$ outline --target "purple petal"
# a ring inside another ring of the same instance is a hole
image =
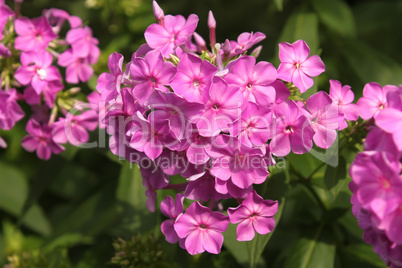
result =
[[[300,92],[302,93],[313,86],[314,82],[314,80],[310,77],[305,74],[302,70],[298,69],[297,68],[293,74],[292,81],[297,88],[299,88]]]
[[[315,55],[313,55],[306,60],[300,65],[300,69],[306,74],[311,77],[314,77],[319,75],[325,71],[325,66],[323,62],[319,56]]]
[[[247,219],[238,224],[237,229],[237,240],[240,241],[250,241],[254,238],[255,234],[255,229],[254,231],[253,225],[251,220]]]

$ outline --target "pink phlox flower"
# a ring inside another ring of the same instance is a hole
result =
[[[0,90],[0,129],[6,130],[10,130],[14,127],[15,123],[23,118],[25,114],[18,104],[17,101],[17,91],[13,88],[6,91]]]
[[[387,214],[393,211],[397,208],[402,195],[402,178],[400,174],[400,167],[399,162],[396,157],[384,152],[367,152],[363,153],[359,153],[350,168],[350,174],[357,188],[355,193],[358,200],[362,207],[373,212],[377,217],[381,222]]]
[[[272,119],[272,112],[268,109],[264,109],[256,104],[251,102],[249,102],[241,114],[241,117],[233,123],[232,123],[230,128],[230,132],[232,136],[238,137],[241,143],[249,147],[253,147],[263,145],[268,141],[269,137],[269,132]]]
[[[55,104],[55,101],[57,93],[58,92],[63,89],[63,85],[60,80],[55,80],[47,83],[45,87],[43,88],[41,93],[38,94],[36,90],[32,87],[32,85],[27,86],[24,91],[24,98],[27,103],[31,105],[39,104],[41,102],[42,96],[43,95],[46,104],[49,108],[53,108]]]
[[[14,45],[16,49],[24,51],[36,51],[45,50],[49,43],[57,37],[45,16],[39,16],[41,17],[30,19],[24,17],[20,18],[15,21],[15,30],[18,35],[15,40],[15,44]]]
[[[127,133],[131,137],[130,144],[132,148],[145,153],[151,160],[155,160],[162,152],[165,145],[168,147],[173,147],[178,145],[178,141],[170,135],[170,130],[168,124],[165,123],[164,120],[159,120],[151,114],[149,115],[149,119],[145,118],[140,112],[136,112],[138,113],[133,117],[133,124]]]
[[[108,61],[108,66],[110,73],[103,73],[98,77],[97,84],[96,88],[99,93],[101,93],[102,99],[107,102],[115,97],[121,89],[121,84],[123,77],[123,73],[122,69],[124,58],[120,53],[114,52],[109,56]]]
[[[3,35],[3,31],[6,24],[9,18],[10,17],[14,17],[15,15],[15,14],[8,6],[3,3],[0,2],[0,40],[2,40],[4,36]]]
[[[45,51],[41,51],[37,52],[29,51],[31,52],[23,52],[21,55],[21,60],[22,66],[19,67],[16,72],[15,75],[16,80],[23,85],[27,85],[31,84],[36,93],[39,94],[44,91],[49,90],[53,91],[52,87],[53,85],[58,87],[60,85],[49,83],[55,81],[61,81],[61,76],[56,66],[52,65],[53,58],[51,54]]]
[[[289,154],[291,150],[297,154],[303,154],[311,150],[313,144],[312,143],[314,132],[307,117],[303,115],[300,109],[294,101],[286,101],[273,107],[274,117],[271,131],[272,135],[272,139],[270,142],[270,151],[276,156],[285,156]]]
[[[388,100],[388,106],[381,110],[379,112],[375,118],[375,124],[384,131],[391,134],[394,142],[397,146],[399,151],[402,152],[402,91],[400,90],[398,91],[393,91],[389,92],[387,96]]]
[[[106,123],[105,125],[104,120],[106,113],[106,103],[102,100],[101,99],[101,94],[96,91],[94,91],[87,95],[87,99],[90,104],[91,104],[91,108],[97,112],[99,120],[98,123],[99,128],[102,129],[106,128]]]
[[[212,211],[208,208],[203,206],[197,201],[188,207],[185,213],[179,215],[174,224],[174,228],[180,239],[185,239],[185,249],[192,255],[198,254],[206,251],[213,254],[216,254],[220,253],[223,242],[223,237],[222,232],[225,232],[229,223],[229,218],[220,212]]]
[[[154,110],[153,115],[160,120],[165,120],[169,125],[170,130],[174,135],[177,139],[181,140],[188,136],[186,132],[188,130],[190,123],[195,121],[202,113],[204,109],[204,105],[197,103],[192,103],[172,92],[164,92],[157,90],[150,98],[148,101],[148,107]]]
[[[314,81],[311,77],[317,76],[325,71],[325,66],[323,62],[319,56],[314,55],[309,58],[310,50],[306,42],[302,40],[298,40],[292,44],[286,43],[279,43],[279,58],[281,62],[278,69],[278,78],[288,82],[292,82],[302,93],[313,86]]]
[[[143,107],[139,105],[137,100],[132,96],[131,88],[123,88],[113,101],[108,102],[106,107],[106,112],[104,120],[105,123],[108,127],[108,133],[111,133],[115,131],[121,131],[125,133],[129,129],[130,125],[130,121],[131,117],[136,115],[137,111],[144,115],[145,111]],[[121,121],[122,128],[116,126],[121,123],[118,122]],[[122,122],[126,120],[128,122]]]
[[[275,103],[278,104],[283,102],[291,95],[290,91],[286,86],[281,80],[278,79],[269,85],[275,89]]]
[[[365,151],[380,151],[387,152],[396,156],[400,155],[402,158],[402,151],[398,149],[396,142],[394,140],[393,135],[392,133],[388,133],[376,126],[371,126],[363,144],[364,147],[363,147]]]
[[[237,241],[249,241],[253,239],[256,232],[262,235],[266,234],[270,232],[274,229],[275,225],[275,219],[272,217],[278,212],[278,202],[270,200],[265,200],[260,196],[253,189],[243,201],[241,205],[236,208],[228,208],[228,214],[232,224],[240,223],[237,227]]]
[[[236,86],[228,86],[226,82],[222,78],[214,77],[208,92],[209,98],[205,105],[205,111],[196,124],[201,136],[216,136],[222,131],[228,132],[228,124],[232,123],[235,120],[240,117],[241,108],[243,103],[243,95]]]
[[[196,126],[193,125],[188,132],[189,134],[188,141],[189,139],[189,145],[186,151],[186,155],[189,162],[197,165],[201,165],[206,163],[210,158],[205,149],[210,147],[211,145],[211,138],[202,136],[198,133]]]
[[[81,81],[82,82],[87,82],[92,76],[94,72],[91,66],[97,62],[99,55],[95,55],[94,57],[90,55],[86,57],[80,57],[74,53],[72,49],[68,49],[61,54],[58,59],[58,65],[63,66],[61,67],[66,67],[66,80],[68,83],[77,84]]]
[[[164,200],[161,203],[160,208],[163,215],[170,219],[168,219],[163,221],[161,225],[161,231],[165,236],[167,241],[172,244],[177,243],[180,239],[177,234],[174,228],[174,224],[176,219],[179,215],[183,213],[183,202],[186,197],[182,194],[177,194],[174,201],[171,196],[166,196]]]
[[[178,64],[177,67],[177,72],[173,80],[170,82],[170,86],[173,88],[174,92],[191,102],[205,103],[206,93],[208,92],[207,89],[211,83],[212,77],[217,71],[219,69],[207,61],[202,59],[197,56],[189,54],[185,54]]]
[[[11,52],[9,48],[4,45],[5,44],[0,43],[0,59],[3,55],[6,58],[10,58],[11,56]]]
[[[99,55],[100,51],[98,47],[98,40],[92,36],[92,30],[87,26],[80,28],[74,28],[69,30],[66,35],[66,40],[71,46],[74,54],[78,57],[85,58],[91,55]]]
[[[157,89],[165,92],[169,92],[169,89],[165,86],[170,84],[170,82],[176,72],[176,68],[173,63],[164,61],[163,57],[159,51],[154,50],[147,53],[144,58],[136,58],[133,62],[130,67],[130,72],[133,80],[137,83],[133,89],[133,95],[141,104],[145,104],[151,95]]]
[[[140,168],[141,176],[143,179],[143,184],[146,188],[146,195],[148,198],[146,202],[146,205],[149,211],[154,212],[155,208],[156,190],[158,189],[162,189],[169,184],[170,177],[162,171],[162,169],[155,164],[152,160],[145,156],[137,162]]]
[[[232,198],[245,198],[248,194],[250,192],[253,190],[253,185],[250,185],[250,186],[246,188],[242,188],[234,184],[232,180],[222,180],[217,177],[215,177],[215,190],[219,193],[225,195],[227,195]]]
[[[183,177],[187,178],[193,174],[197,174],[203,171],[203,166],[199,165],[195,165],[191,163],[187,160],[185,151],[178,151],[164,150],[161,154],[155,161],[155,162],[163,171],[166,175],[173,176],[179,174]]]
[[[262,61],[257,63],[255,57],[251,56],[244,56],[233,62],[232,63],[229,68],[229,72],[225,77],[225,81],[230,85],[235,85],[239,87],[244,96],[244,105],[248,101],[256,103],[262,106],[268,107],[275,102],[275,89],[270,85],[277,79],[277,72],[275,68],[271,63]]]
[[[46,124],[41,124],[34,120],[35,119],[30,119],[26,126],[26,130],[29,134],[22,139],[22,144],[21,144],[23,148],[30,152],[36,151],[37,156],[41,159],[46,160],[50,159],[52,153],[54,154],[58,154],[64,151],[64,147],[63,147],[54,140],[53,131],[53,127]]]
[[[388,106],[387,94],[392,91],[399,89],[395,86],[387,85],[383,87],[377,83],[371,82],[365,85],[363,89],[363,97],[360,98],[357,103],[359,110],[359,114],[361,118],[367,120],[373,117],[375,118],[379,111],[383,109]]]
[[[198,22],[198,16],[192,13],[187,20],[181,15],[171,16],[173,15],[166,15],[164,18],[164,27],[159,24],[155,23],[149,26],[146,30],[144,35],[147,43],[150,47],[159,51],[166,58],[170,58],[170,54],[174,54],[174,48],[184,43],[194,32],[197,26]]]
[[[330,96],[334,103],[339,106],[339,108],[343,113],[345,119],[349,121],[356,121],[359,116],[358,111],[358,107],[356,104],[352,103],[354,99],[354,94],[350,86],[346,85],[342,86],[341,82],[332,79],[328,82],[330,82]],[[344,120],[340,122],[338,130],[342,130],[348,126],[346,121]]]
[[[263,158],[264,154],[260,148],[251,148],[241,144],[237,138],[227,135],[219,135],[212,143],[212,147],[208,149],[207,153],[213,158],[212,166],[210,169],[211,174],[220,179],[226,181],[230,179],[237,187],[245,189],[254,183],[256,184],[260,184],[264,182],[269,174],[265,160]]]
[[[66,19],[69,23],[71,28],[83,27],[82,26],[82,21],[80,17],[76,16],[71,16],[64,10],[59,9],[55,8],[49,8],[51,9],[47,9],[43,10],[43,15],[47,18],[55,33],[59,33]]]
[[[89,141],[89,136],[88,131],[93,131],[97,128],[98,124],[98,116],[95,110],[84,111],[78,115],[73,115],[68,113],[65,118],[61,118],[56,122],[54,124],[54,132],[53,130],[54,139],[59,143],[66,143],[67,141],[71,144],[75,146],[79,146]]]
[[[237,41],[230,41],[231,48],[230,57],[231,58],[237,55],[242,54],[248,50],[256,44],[260,42],[266,38],[265,34],[264,34],[260,32],[252,33],[244,32],[238,36]]]
[[[7,144],[4,139],[0,136],[0,147],[3,148],[7,148]]]
[[[211,175],[209,171],[204,171],[204,172],[190,176],[188,179],[188,184],[185,190],[184,194],[188,199],[195,200],[200,200],[204,202],[211,200],[217,200],[226,199],[230,197],[228,194],[222,194],[216,191],[215,186],[215,176]]]
[[[307,107],[311,114],[311,126],[315,133],[313,139],[316,145],[322,148],[326,149],[330,147],[334,142],[337,136],[337,130],[339,126],[344,120],[344,116],[342,111],[337,104],[335,104],[327,93],[322,91],[319,91],[308,98],[306,102]]]

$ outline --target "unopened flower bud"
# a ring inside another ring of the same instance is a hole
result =
[[[213,15],[212,11],[209,11],[208,18],[208,26],[209,30],[210,44],[211,48],[214,48],[216,43],[216,37],[215,33],[216,25],[216,21]]]
[[[193,35],[195,41],[197,46],[197,48],[199,51],[199,52],[203,51],[207,51],[206,43],[205,41],[198,33],[194,32]]]
[[[223,57],[223,61],[225,62],[229,60],[229,58],[231,51],[231,45],[229,40],[227,38],[223,44],[222,43]]]
[[[155,0],[153,2],[153,12],[156,19],[160,25],[164,26],[164,12]]]
[[[3,57],[7,58],[11,57],[11,51],[5,46],[3,45],[5,44],[0,43],[0,56],[5,56]]]
[[[211,29],[211,28],[216,29],[216,21],[211,10],[210,9],[208,16],[208,28]]]
[[[260,55],[262,48],[262,46],[259,46],[257,47],[252,51],[250,55],[255,57],[256,58]]]

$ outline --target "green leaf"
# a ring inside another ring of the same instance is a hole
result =
[[[228,249],[232,254],[238,263],[245,267],[249,267],[249,261],[248,250],[246,244],[248,242],[241,242],[236,240],[237,235],[236,232],[236,225],[230,223],[227,229],[223,234],[224,236],[224,247]]]
[[[23,206],[28,194],[28,188],[25,176],[22,172],[15,168],[9,165],[5,165],[4,163],[0,163],[0,208],[18,217],[21,213]]]
[[[379,256],[375,254],[371,245],[365,244],[353,244],[343,248],[340,252],[342,261],[342,267],[349,268],[361,267],[370,268],[386,268],[387,266],[380,258]]]
[[[119,215],[120,211],[118,210],[114,193],[117,184],[117,180],[110,180],[109,182],[103,185],[103,187],[85,199],[74,205],[68,207],[61,211],[60,215],[55,216],[54,230],[51,237],[47,241],[48,244],[53,240],[66,233],[80,233],[86,236],[92,236],[103,232],[114,223],[119,220]]]
[[[275,0],[275,4],[278,10],[278,11],[282,11],[283,9],[283,0]]]
[[[58,248],[68,248],[74,246],[78,244],[90,244],[94,241],[91,237],[85,236],[79,233],[66,233],[53,240],[52,242],[46,245],[43,249],[46,252],[50,253]]]
[[[346,163],[345,159],[341,156],[340,156],[338,164],[336,167],[332,167],[331,165],[327,165],[325,172],[324,180],[326,185],[329,190],[333,188],[337,184],[340,179],[344,179],[346,176]]]
[[[138,166],[126,162],[121,169],[116,192],[117,205],[120,212],[120,219],[116,226],[114,227],[113,232],[116,236],[120,236],[129,235],[135,232],[144,232],[157,227],[159,232],[159,226],[156,226],[155,215],[148,211],[146,204],[147,198],[145,194],[146,189],[142,183],[142,178]]]
[[[22,212],[23,215],[29,211],[30,209],[37,201],[54,178],[59,173],[65,162],[63,159],[56,157],[49,159],[49,162],[44,162],[38,170],[37,173],[31,183],[31,186],[29,187],[29,191],[27,199],[25,202]]]
[[[32,230],[33,230],[44,236],[48,236],[50,235],[52,230],[51,225],[46,216],[43,210],[38,204],[34,204],[25,214],[22,219],[22,223],[26,226]]]
[[[356,218],[353,214],[351,209],[345,213],[338,221],[338,222],[342,227],[346,229],[349,234],[355,238],[361,240],[363,235],[363,231],[358,224],[358,222]]]
[[[297,40],[302,39],[307,43],[310,48],[311,53],[316,53],[319,47],[318,22],[318,18],[315,13],[307,12],[296,12],[289,17],[279,38],[279,42],[287,42],[292,43]]]
[[[323,163],[323,162],[315,157],[311,154],[310,153],[301,155],[290,153],[287,157],[290,162],[292,168],[298,172],[304,179],[312,176],[314,172],[318,174],[314,175],[317,176],[321,177],[324,173],[320,171],[323,169],[318,167],[320,167]],[[320,169],[318,171],[317,168],[318,168]]]
[[[145,188],[142,184],[142,180],[140,172],[138,166],[126,163],[122,167],[120,173],[118,186],[116,190],[116,194],[117,200],[127,203],[135,207],[146,208],[146,200],[147,198],[145,194]]]
[[[297,241],[287,259],[285,263],[285,268],[334,268],[334,263],[336,248],[331,234],[331,230],[327,230],[327,228],[322,224],[314,228],[308,229],[305,231],[303,236]]]
[[[313,0],[313,5],[319,16],[320,21],[327,27],[332,30],[344,37],[354,37],[356,34],[356,28],[354,19],[353,14],[351,10],[347,4],[342,0],[335,0],[327,1],[317,0]]]

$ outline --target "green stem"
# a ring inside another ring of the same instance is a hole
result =
[[[291,162],[290,160],[289,162],[289,167],[290,167],[292,172],[296,174],[298,178],[298,181],[304,185],[311,193],[314,197],[321,208],[324,212],[328,210],[312,186],[310,180],[307,178],[306,178],[299,172],[297,170]]]

